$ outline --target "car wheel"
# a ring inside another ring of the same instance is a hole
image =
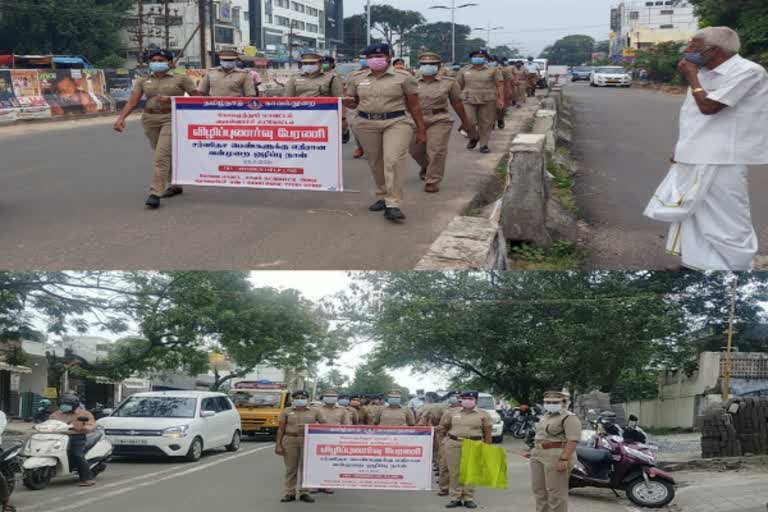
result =
[[[240,432],[236,430],[233,435],[231,442],[226,446],[226,450],[230,452],[235,452],[239,450],[241,443],[241,437]]]
[[[193,441],[185,457],[187,461],[191,462],[195,462],[199,460],[202,456],[203,448],[203,443],[201,437],[196,437]]]

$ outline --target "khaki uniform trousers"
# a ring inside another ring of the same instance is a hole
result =
[[[437,116],[425,116],[424,120],[427,130],[427,144],[417,144],[413,139],[410,146],[410,154],[421,168],[427,168],[426,183],[431,184],[437,184],[441,182],[444,176],[450,137],[454,122],[447,114],[441,114]]]
[[[518,85],[517,86],[517,97],[519,103],[526,103],[527,99],[526,93],[527,85],[525,81],[523,76],[520,76]]]
[[[450,497],[450,501],[474,501],[474,487],[462,485],[460,482],[460,469],[462,441],[456,441],[446,437],[445,444],[445,454],[449,475]]]
[[[489,103],[477,104],[464,103],[465,109],[470,122],[477,125],[479,142],[480,146],[486,146],[488,145],[493,127],[496,120],[496,102],[487,102]]]
[[[357,133],[356,127],[359,117],[356,110],[348,110],[347,115],[347,120],[349,128],[352,134],[356,144],[358,148],[362,149]]]
[[[408,116],[387,120],[371,120],[360,118],[356,121],[357,136],[370,166],[376,188],[376,197],[385,200],[387,208],[400,208],[403,195],[401,177],[405,163],[405,158],[414,134],[414,123]]]
[[[559,472],[557,468],[563,449],[533,449],[530,462],[532,481],[532,488],[536,504],[536,512],[567,512],[568,508],[569,479],[571,470],[575,463],[575,454],[570,462],[568,471]]]
[[[535,73],[527,73],[527,93],[531,96],[535,96],[537,83],[539,79],[539,75]]]
[[[445,443],[446,437],[443,437],[439,443],[438,463],[439,465],[439,476],[438,481],[440,490],[449,490],[450,486],[449,474],[447,462],[445,454]]]
[[[147,137],[154,152],[153,163],[154,170],[150,188],[150,195],[162,196],[166,189],[170,185],[172,178],[172,121],[171,114],[157,114],[143,113],[141,119]]]
[[[284,436],[283,439],[285,474],[285,495],[297,495],[297,490],[304,494],[304,490],[301,486],[301,474],[303,465],[304,437]]]

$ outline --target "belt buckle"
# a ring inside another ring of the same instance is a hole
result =
[[[544,443],[540,442],[536,442],[538,443],[535,443],[535,447],[538,449],[544,449]]]
[[[386,114],[382,113],[374,113],[373,116],[373,120],[386,120]]]

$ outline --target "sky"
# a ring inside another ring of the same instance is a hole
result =
[[[520,49],[522,53],[537,56],[548,45],[565,36],[573,34],[583,34],[592,36],[597,40],[608,39],[611,8],[618,4],[619,0],[456,0],[456,5],[477,2],[478,6],[456,10],[456,22],[474,27],[503,27],[503,29],[491,32],[491,47],[504,44]],[[451,0],[371,0],[372,4],[387,4],[399,9],[420,11],[429,22],[450,21],[451,11],[442,9],[430,10],[429,7],[435,5],[451,6]],[[345,17],[364,12],[364,8],[367,0],[344,0]],[[472,35],[486,39],[488,31],[479,31]]]

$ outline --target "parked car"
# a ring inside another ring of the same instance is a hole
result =
[[[493,443],[499,443],[503,442],[504,432],[504,423],[496,408],[495,398],[491,394],[483,393],[479,393],[477,405],[480,409],[482,409],[490,415],[492,420],[492,439]]]
[[[539,58],[541,59],[534,59],[534,63],[538,64],[540,69],[540,78],[537,84],[537,88],[542,89],[548,88],[549,84],[549,63],[548,59]]]
[[[585,80],[583,81],[590,81],[591,75],[593,71],[593,67],[579,66],[571,69],[571,81],[574,82]]]
[[[625,87],[631,87],[632,83],[632,75],[622,67],[618,66],[611,66],[609,67],[600,67],[595,69],[592,74],[590,80],[590,85],[594,87],[604,87],[608,86]]]
[[[230,399],[224,393],[196,391],[164,391],[134,394],[119,405],[110,416],[100,419],[97,423],[104,428],[107,436],[114,446],[114,456],[156,456],[183,457],[190,461],[198,461],[204,451],[223,447],[229,451],[237,451],[240,446],[242,428],[240,416]]]

